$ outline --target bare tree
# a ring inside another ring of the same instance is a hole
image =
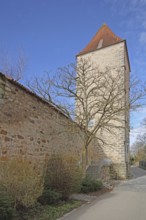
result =
[[[21,52],[17,57],[15,62],[11,60],[11,59],[7,52],[6,54],[5,52],[3,53],[1,53],[0,58],[0,71],[9,77],[15,79],[13,80],[19,81],[22,77],[23,74],[25,70],[26,64],[26,59],[25,59],[23,54]]]
[[[138,162],[139,161],[145,159],[146,159],[146,118],[144,118],[141,124],[141,133],[137,135],[136,140],[132,146],[132,148],[134,152],[137,157]]]
[[[44,72],[46,73],[42,75],[44,76],[38,77],[39,76],[35,77],[34,77],[32,81],[27,81],[26,83],[29,89],[33,92],[37,94],[43,98],[45,100],[50,102],[54,102],[52,101],[54,100],[52,96],[53,96],[53,92],[52,83],[53,79],[52,78],[51,79],[49,74],[48,72]]]
[[[88,163],[88,149],[90,144],[96,135],[99,145],[103,144],[107,144],[103,134],[107,133],[114,134],[116,129],[125,129],[125,113],[128,116],[130,109],[135,109],[141,106],[140,100],[146,96],[146,91],[145,87],[139,87],[139,82],[134,79],[131,83],[131,86],[127,84],[127,88],[125,88],[125,79],[124,72],[116,68],[112,68],[108,67],[102,71],[96,66],[91,63],[90,60],[81,59],[77,65],[72,64],[66,67],[60,68],[57,73],[57,76],[52,79],[50,76],[42,81],[39,80],[35,81],[35,88],[33,83],[29,87],[42,96],[49,97],[49,100],[54,101],[58,107],[62,109],[64,112],[71,120],[76,121],[79,126],[84,129],[85,136],[84,137],[85,161],[86,166]],[[45,80],[48,89],[46,90],[43,84]],[[131,95],[129,99],[129,86],[131,89]],[[127,82],[128,84],[128,77]]]
[[[133,153],[135,156],[137,161],[145,160],[146,158],[146,141],[145,143],[146,134],[142,134],[144,135],[138,135],[135,142],[133,144],[131,148],[132,148],[133,152]]]

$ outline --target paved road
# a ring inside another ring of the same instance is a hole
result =
[[[94,200],[91,204],[87,204],[84,206],[74,211],[65,217],[61,219],[66,220],[146,220],[146,171],[136,167],[133,167],[132,170],[133,175],[133,179],[128,181],[125,181],[120,184],[111,192],[103,195]]]

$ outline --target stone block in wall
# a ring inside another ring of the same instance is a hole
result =
[[[94,163],[96,164],[93,163],[89,166],[86,172],[87,176],[88,176],[93,179],[100,179],[104,182],[108,182],[111,178],[111,166],[112,162],[111,160],[106,158],[107,159],[104,159],[99,162],[97,163],[99,164]]]
[[[99,175],[99,165],[89,165],[86,171],[86,175],[92,179],[98,179]]]
[[[111,179],[111,171],[109,170],[111,170],[110,166],[103,166],[100,171],[100,179],[104,182],[109,182]]]

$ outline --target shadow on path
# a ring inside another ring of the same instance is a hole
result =
[[[140,178],[138,177],[146,176],[146,170],[140,168],[135,166],[132,166],[131,169],[132,178],[135,179]]]

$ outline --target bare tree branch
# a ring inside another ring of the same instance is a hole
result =
[[[10,56],[7,55],[9,54],[5,54],[5,53],[0,56],[0,71],[2,72],[9,77],[15,79],[13,80],[19,81],[22,77],[25,71],[26,65],[26,59],[25,59],[23,54],[21,53],[19,54],[17,60],[16,58],[16,62],[11,61]]]
[[[86,150],[86,154],[88,154],[88,148],[95,136],[98,140],[100,144],[106,144],[106,140],[102,137],[101,133],[105,133],[116,134],[115,129],[125,129],[125,115],[128,115],[130,109],[134,110],[144,104],[143,100],[146,98],[146,85],[140,86],[140,82],[135,79],[131,80],[131,84],[125,81],[125,72],[121,69],[107,67],[102,71],[96,66],[91,63],[90,60],[80,59],[77,65],[72,64],[67,66],[68,67],[59,68],[57,75],[53,78],[47,75],[47,80],[45,79],[41,80],[35,79],[35,86],[33,85],[30,86],[31,89],[39,94],[46,99],[52,100],[56,103],[58,107],[62,109],[65,113],[71,120],[76,121],[80,127],[84,128],[85,135],[84,140],[84,147]],[[88,155],[86,155],[86,163],[88,163]],[[125,82],[129,86],[129,88],[125,86]],[[129,95],[129,90],[131,90],[130,98]]]

